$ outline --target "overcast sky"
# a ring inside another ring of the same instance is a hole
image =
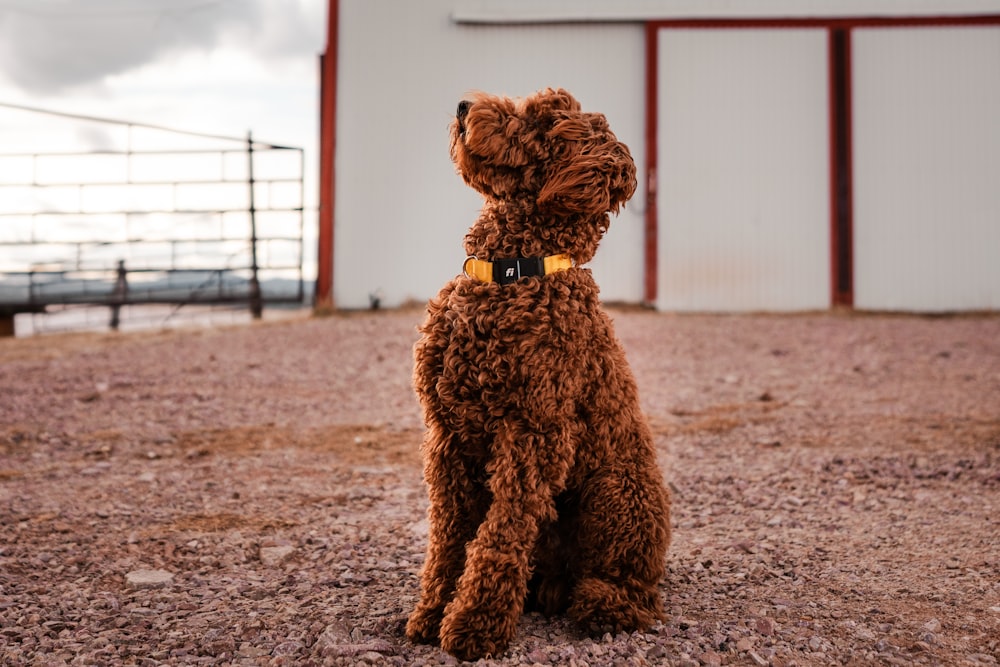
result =
[[[0,0],[0,102],[30,105],[60,111],[172,126],[195,131],[242,136],[250,129],[258,139],[315,149],[318,111],[318,55],[325,47],[326,0]]]

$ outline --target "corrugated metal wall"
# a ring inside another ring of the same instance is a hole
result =
[[[388,0],[341,0],[337,136],[335,303],[342,308],[368,307],[368,294],[381,289],[385,306],[429,298],[462,269],[464,233],[476,218],[482,200],[455,173],[448,156],[447,126],[462,95],[474,89],[520,97],[547,86],[567,88],[590,110],[605,112],[617,136],[629,145],[638,164],[643,164],[644,46],[640,24],[595,25],[483,26],[456,24],[448,18],[455,0],[395,2]],[[639,301],[642,294],[643,195],[641,191],[613,224],[592,266],[606,300]]]
[[[856,307],[872,309],[947,310],[1000,309],[1000,26],[871,28],[871,21],[779,21],[777,29],[734,20],[725,27],[673,25],[656,30],[657,101],[657,307],[667,310],[737,311],[822,309],[831,306],[831,180],[828,28],[850,31],[852,61],[853,290]],[[640,302],[644,293],[646,50],[643,23],[476,23],[475,5],[470,24],[453,20],[457,0],[340,0],[337,135],[335,302],[341,308],[367,307],[369,294],[379,291],[385,306],[429,298],[461,269],[463,234],[476,218],[481,199],[456,176],[447,154],[447,128],[459,98],[474,88],[521,97],[547,85],[570,89],[588,110],[603,111],[640,166],[640,191],[612,227],[592,266],[606,300]],[[563,2],[550,6],[575,16],[575,3]],[[837,14],[839,4],[824,3],[824,13]],[[751,3],[756,10],[773,18],[764,5]],[[519,4],[529,15],[538,8]]]
[[[822,30],[701,30],[663,29],[659,31],[659,142],[658,157],[659,265],[658,308],[670,310],[798,310],[830,306],[829,151],[826,32]]]
[[[1000,27],[857,29],[854,34],[855,240],[855,304],[858,308],[929,311],[1000,308]]]

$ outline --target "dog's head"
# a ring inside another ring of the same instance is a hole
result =
[[[628,148],[615,137],[602,113],[582,113],[579,102],[565,90],[545,89],[529,97],[517,100],[484,94],[477,94],[459,103],[455,119],[451,126],[451,156],[465,182],[483,195],[490,202],[512,202],[522,210],[531,210],[550,224],[571,219],[576,225],[590,224],[597,230],[596,241],[608,226],[608,212],[616,213],[636,190],[635,166]],[[593,248],[578,254],[592,255],[597,246],[593,243]],[[577,261],[586,261],[590,257],[578,256]]]

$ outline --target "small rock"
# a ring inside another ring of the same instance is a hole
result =
[[[332,644],[341,644],[351,642],[351,629],[344,621],[335,621],[324,628],[324,629],[317,640],[317,644],[321,643]]]
[[[301,642],[293,641],[287,641],[277,645],[272,651],[271,655],[276,656],[292,656],[298,654],[303,650],[304,646]]]
[[[295,551],[295,547],[285,545],[284,546],[264,547],[260,548],[260,560],[266,565],[270,566],[279,564],[291,556]]]
[[[155,589],[162,588],[172,583],[174,576],[172,573],[162,570],[136,570],[131,572],[127,573],[126,578],[127,585],[134,589]]]
[[[527,658],[532,662],[546,664],[550,662],[550,659],[548,653],[542,649],[537,648],[528,653]]]
[[[261,658],[270,655],[271,651],[265,648],[252,645],[248,642],[245,642],[239,646],[238,656],[248,658]]]
[[[666,649],[662,645],[657,644],[648,649],[646,653],[646,657],[651,660],[655,661],[662,658],[666,657],[668,653]]]
[[[929,632],[934,633],[938,632],[941,628],[941,623],[937,618],[933,618],[923,625],[923,629]]]
[[[722,663],[722,658],[720,654],[714,651],[710,650],[696,656],[698,661],[702,667],[721,667]]]
[[[747,654],[754,664],[761,667],[765,667],[769,665],[769,661],[751,649]]]

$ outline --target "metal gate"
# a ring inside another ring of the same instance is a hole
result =
[[[117,328],[122,307],[143,304],[242,304],[258,318],[266,304],[301,303],[304,299],[303,262],[304,208],[304,150],[255,141],[250,134],[243,138],[180,131],[146,124],[123,122],[0,104],[0,110],[69,121],[82,127],[92,146],[81,150],[18,150],[0,153],[0,329],[12,328],[14,314],[76,305],[102,305],[111,308],[109,325]]]

